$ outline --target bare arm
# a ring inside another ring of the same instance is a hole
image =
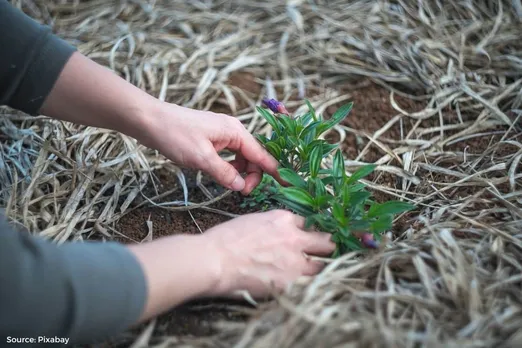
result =
[[[203,236],[193,236],[179,235],[139,245],[130,245],[129,249],[140,263],[146,276],[148,292],[146,305],[138,322],[142,322],[162,313],[171,308],[189,300],[196,298],[212,296],[212,292],[218,285],[222,273],[220,260],[216,250]]]

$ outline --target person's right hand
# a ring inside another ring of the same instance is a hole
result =
[[[335,249],[335,245],[331,240],[331,234],[313,231],[304,231],[304,218],[284,210],[275,210],[267,212],[250,214],[234,219],[210,229],[201,236],[213,247],[215,257],[220,264],[220,272],[221,276],[217,287],[211,292],[211,296],[233,296],[235,291],[247,290],[253,297],[259,297],[267,295],[273,290],[280,291],[301,276],[311,276],[316,274],[324,267],[324,263],[310,260],[306,255],[329,256]],[[205,262],[210,262],[214,257],[208,257]]]

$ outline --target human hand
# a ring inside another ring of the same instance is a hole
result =
[[[317,274],[324,266],[322,262],[310,260],[309,255],[326,256],[335,251],[335,245],[331,240],[329,234],[312,231],[304,231],[304,218],[284,210],[276,210],[267,212],[244,215],[210,229],[200,236],[206,239],[208,244],[214,247],[214,254],[205,256],[208,262],[214,258],[220,263],[220,273],[219,282],[210,295],[215,296],[231,296],[235,291],[246,290],[254,297],[259,297],[269,294],[271,290],[280,291],[301,276],[311,276]]]
[[[201,170],[212,176],[216,181],[227,188],[247,194],[261,182],[263,170],[283,184],[277,172],[278,163],[257,141],[236,118],[222,114],[195,110],[160,101],[76,51],[67,63],[51,92],[42,105],[41,112],[48,116],[74,123],[115,130],[135,138],[143,144],[160,152],[171,160],[183,166]],[[217,152],[226,148],[236,153],[236,160],[229,163],[220,158]],[[239,173],[247,173],[246,178],[241,177]]]
[[[146,131],[141,134],[139,140],[146,145],[157,150],[174,162],[182,166],[202,170],[211,176],[221,185],[235,191],[240,191],[244,194],[249,194],[261,181],[263,172],[270,174],[277,180],[281,182],[277,171],[278,163],[257,141],[247,130],[238,119],[224,114],[195,110],[167,103],[161,103],[154,110]],[[235,161],[227,162],[217,154],[224,148],[236,153]],[[241,177],[241,173],[246,173],[246,178]]]

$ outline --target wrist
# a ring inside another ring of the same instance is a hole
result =
[[[130,121],[126,130],[122,132],[139,141],[143,145],[155,150],[161,150],[158,148],[162,139],[158,139],[158,134],[164,134],[165,132],[166,119],[171,118],[177,115],[167,111],[167,103],[161,101],[151,96],[147,95],[141,103],[137,103],[129,117]],[[175,132],[175,129],[169,129],[169,133]]]
[[[216,254],[203,236],[183,235],[177,235],[156,240],[152,242],[138,245],[130,245],[129,248],[139,262],[146,277],[148,292],[145,310],[140,321],[147,320],[162,313],[173,307],[190,300],[198,298],[213,296],[213,290],[219,282],[221,275],[221,264]]]

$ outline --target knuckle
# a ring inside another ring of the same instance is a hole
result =
[[[197,151],[197,152],[202,160],[206,162],[213,156],[214,149],[209,146],[200,146]]]

